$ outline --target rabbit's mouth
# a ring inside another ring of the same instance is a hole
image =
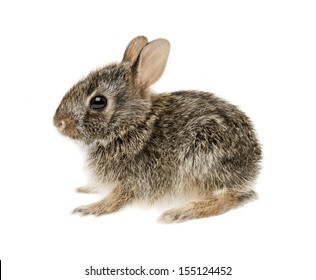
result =
[[[55,122],[54,123],[60,133],[64,135],[74,139],[78,139],[80,135],[75,123],[72,119],[66,118]]]

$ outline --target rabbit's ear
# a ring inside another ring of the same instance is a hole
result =
[[[148,42],[148,40],[146,37],[142,36],[139,36],[131,40],[126,49],[123,58],[122,62],[129,62],[133,65],[134,65],[141,51]]]
[[[152,41],[145,46],[142,50],[139,56],[136,67],[137,74],[136,75],[136,80],[139,85],[148,87],[154,83],[160,78],[164,71],[167,61],[170,49],[170,44],[168,40],[162,39],[157,39]]]

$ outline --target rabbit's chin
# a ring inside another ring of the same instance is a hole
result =
[[[96,142],[88,139],[77,138],[75,139],[73,138],[72,140],[81,148],[86,149],[92,145],[96,144],[94,143]]]
[[[90,150],[96,148],[94,147],[105,146],[107,143],[107,141],[103,140],[94,140],[78,138],[76,139],[72,139],[79,147],[81,149],[87,154],[88,154]]]

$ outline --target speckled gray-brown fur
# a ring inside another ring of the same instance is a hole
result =
[[[92,72],[85,78],[72,87],[63,99],[54,116],[54,123],[60,130],[62,134],[78,140],[85,145],[88,155],[87,164],[94,182],[104,185],[109,183],[115,186],[111,194],[97,203],[80,207],[73,211],[82,214],[104,214],[116,211],[124,205],[133,201],[143,201],[151,203],[172,197],[185,197],[188,201],[183,207],[172,209],[161,216],[160,222],[177,222],[220,214],[243,204],[257,196],[252,188],[260,169],[261,149],[252,124],[248,117],[235,106],[210,93],[198,91],[181,91],[169,93],[153,94],[149,89],[147,84],[139,84],[138,79],[140,64],[135,58],[141,55],[146,37],[136,37],[129,51],[132,61],[125,57],[123,62],[109,65]],[[108,99],[108,105],[102,112],[95,112],[88,107],[91,96],[102,95]],[[137,49],[137,40],[141,41]],[[131,53],[135,50],[141,54]]]

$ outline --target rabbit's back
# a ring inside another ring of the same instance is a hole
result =
[[[175,164],[181,177],[187,179],[200,180],[204,181],[205,188],[242,188],[247,184],[252,182],[258,173],[259,169],[259,163],[261,159],[261,147],[257,140],[256,135],[251,122],[247,116],[236,107],[210,93],[191,91],[181,91],[157,96],[157,103],[163,103],[163,110],[161,104],[157,105],[160,112],[159,117],[154,129],[153,148],[158,147],[164,153],[162,157]],[[155,108],[155,100],[153,103]]]
[[[152,140],[163,149],[166,154],[177,154],[180,161],[190,156],[204,154],[211,154],[214,160],[224,159],[223,163],[228,161],[235,156],[239,158],[241,164],[244,165],[248,162],[254,163],[260,161],[261,157],[261,149],[251,122],[247,116],[235,106],[221,99],[210,93],[193,91],[181,91],[167,94],[155,95],[153,102],[153,113],[159,116],[153,128],[153,135]],[[242,162],[243,158],[247,161]]]

